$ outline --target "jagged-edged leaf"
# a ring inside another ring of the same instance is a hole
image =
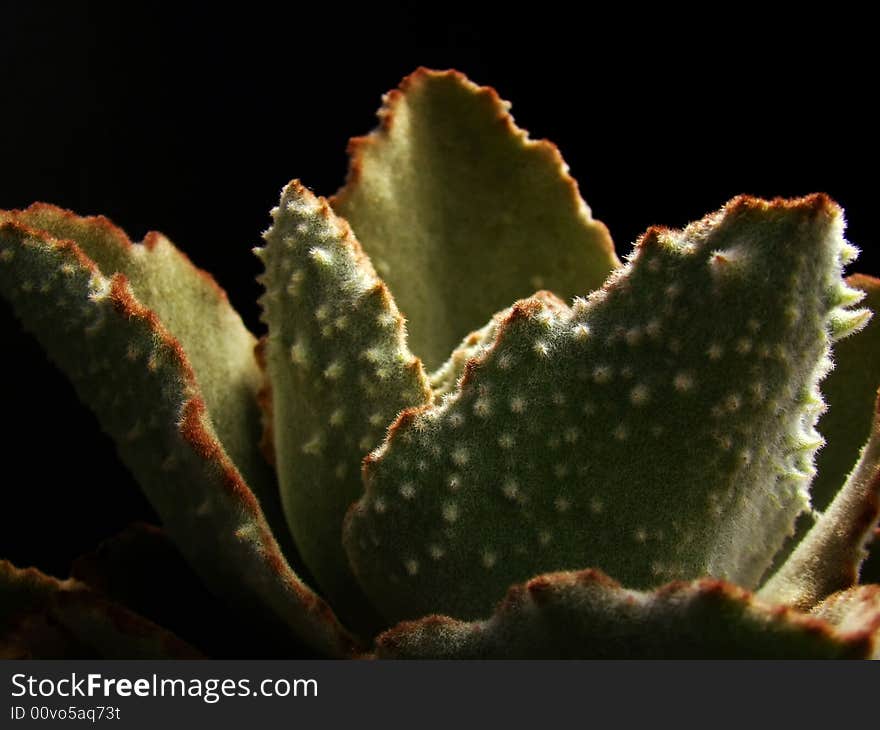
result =
[[[842,213],[821,194],[793,201],[736,198],[720,212],[681,231],[651,229],[638,244],[628,265],[568,312],[534,298],[517,303],[499,324],[493,345],[467,365],[458,390],[435,407],[406,411],[390,430],[388,440],[365,461],[366,494],[347,516],[345,544],[356,574],[373,602],[390,618],[414,617],[437,611],[464,618],[486,615],[508,586],[542,572],[596,566],[630,587],[647,587],[668,580],[710,575],[752,588],[807,505],[813,453],[821,441],[813,426],[822,406],[817,386],[827,367],[831,322],[841,318]],[[865,323],[868,313],[860,310],[850,321],[850,331]]]
[[[296,181],[283,190],[280,206],[273,211],[273,225],[265,236],[266,246],[258,252],[267,269],[261,278],[266,290],[261,300],[269,332],[265,349],[266,365],[272,384],[271,417],[275,456],[285,512],[302,557],[338,610],[366,611],[341,544],[342,521],[347,507],[363,493],[360,475],[362,457],[381,442],[386,427],[403,408],[430,402],[430,393],[421,362],[407,350],[403,321],[384,283],[378,279],[346,222],[336,217],[325,200],[316,198]]]
[[[593,219],[556,147],[547,141],[534,141],[514,124],[507,105],[492,88],[477,86],[457,72],[419,69],[385,97],[379,130],[350,142],[351,163],[347,183],[331,203],[349,222],[407,319],[411,347],[432,370],[440,366],[458,342],[495,312],[538,289],[547,288],[566,300],[597,287],[618,264],[607,228]]]
[[[510,589],[492,617],[483,621],[466,622],[439,615],[400,624],[376,638],[376,655],[380,658],[472,659],[611,658],[618,659],[677,658],[860,658],[872,656],[877,640],[842,624],[840,628],[789,608],[761,603],[741,588],[715,579],[670,583],[650,593],[626,589],[597,570],[542,575]]]
[[[122,606],[105,599],[73,579],[61,581],[40,572],[34,568],[18,569],[6,560],[0,560],[0,658],[63,658],[69,655],[80,657],[90,655],[111,659],[199,658],[200,654],[168,631]]]
[[[72,239],[107,279],[117,272],[125,276],[136,299],[157,315],[162,324],[181,345],[193,370],[215,431],[224,449],[258,498],[273,527],[283,524],[274,476],[257,448],[261,432],[260,412],[256,396],[264,380],[254,357],[255,338],[246,328],[237,312],[231,307],[225,293],[209,274],[199,269],[162,234],[150,232],[141,244],[134,244],[124,232],[104,217],[82,217],[51,205],[37,203],[25,210],[0,213],[0,219],[14,220],[27,227],[46,232],[55,239]]]
[[[880,517],[880,399],[875,398],[875,409],[869,439],[863,448],[857,463],[831,504],[779,569],[760,590],[759,596],[769,601],[783,603],[805,609],[811,608],[830,594],[841,591],[858,582],[859,568],[866,555],[865,545],[874,538],[874,530]]]
[[[0,225],[0,290],[11,302],[26,327],[35,334],[57,365],[71,378],[81,398],[95,411],[104,429],[113,436],[122,460],[133,472],[180,549],[213,590],[253,610],[265,612],[285,627],[279,636],[290,630],[321,650],[335,655],[347,652],[352,642],[325,604],[298,579],[283,558],[256,499],[217,438],[191,366],[179,342],[165,329],[156,314],[137,301],[122,273],[108,279],[74,242],[60,239],[12,220]]]
[[[849,338],[836,345],[833,358],[835,366],[821,386],[829,410],[822,416],[817,427],[827,442],[816,456],[817,475],[811,488],[811,495],[815,509],[823,510],[828,506],[858,458],[860,448],[867,440],[871,430],[874,400],[880,385],[880,317],[875,316],[858,337]],[[860,304],[876,313],[880,312],[880,279],[859,274],[846,278],[848,288],[840,292],[848,301],[857,301],[860,292],[865,294]]]

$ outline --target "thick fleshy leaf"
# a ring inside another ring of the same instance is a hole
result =
[[[229,303],[225,293],[209,274],[199,269],[162,234],[150,232],[141,244],[133,244],[125,233],[104,217],[79,217],[68,211],[38,202],[26,210],[0,213],[0,221],[7,218],[60,239],[71,239],[107,278],[118,272],[125,276],[135,298],[158,316],[162,324],[181,345],[193,370],[215,431],[224,449],[259,500],[273,527],[283,525],[277,491],[274,475],[257,448],[261,432],[260,412],[256,396],[264,380],[254,356],[255,339]]]
[[[101,597],[73,579],[61,581],[46,575],[33,568],[19,569],[7,561],[0,559],[0,655],[4,658],[63,658],[71,653],[80,657],[88,655],[111,659],[199,658],[201,654],[169,632],[125,608]]]
[[[213,596],[187,562],[166,532],[158,527],[144,523],[135,523],[103,542],[94,550],[77,558],[71,568],[71,576],[103,596],[129,608],[180,636],[211,658],[316,658],[320,655],[302,645],[295,645],[286,637],[279,642],[277,625],[251,620],[237,608]]]
[[[385,429],[405,407],[430,403],[429,386],[420,361],[407,350],[403,321],[385,285],[378,279],[346,222],[335,217],[326,201],[316,198],[296,181],[283,190],[280,206],[273,211],[274,223],[265,236],[267,245],[257,252],[267,267],[261,280],[267,288],[261,300],[269,332],[265,348],[266,365],[272,384],[271,425],[276,463],[286,515],[302,557],[336,608],[362,617],[367,610],[341,545],[344,512],[363,492],[360,474],[362,457],[381,442]]]
[[[870,658],[880,660],[880,585],[860,585],[831,595],[812,610],[811,614],[833,625],[837,631],[846,635],[853,641],[861,637],[873,647]]]
[[[858,337],[848,338],[835,347],[834,356],[835,366],[821,386],[829,410],[821,417],[817,428],[827,442],[816,457],[817,475],[811,488],[812,505],[819,510],[826,509],[858,459],[860,448],[867,440],[871,430],[874,400],[880,386],[880,317],[875,316]],[[853,301],[863,292],[864,298],[860,304],[880,314],[880,279],[859,274],[847,278],[848,291],[842,293]]]
[[[846,589],[858,581],[860,566],[866,556],[865,546],[874,536],[874,530],[880,517],[880,399],[875,398],[875,412],[869,439],[863,448],[858,462],[831,504],[802,540],[786,561],[762,588],[759,595],[766,600],[808,609],[831,594]]]
[[[718,213],[679,232],[652,228],[640,241],[628,266],[613,275],[602,289],[565,312],[538,297],[518,303],[502,319],[491,347],[466,365],[458,390],[435,407],[405,412],[389,432],[388,440],[365,461],[366,495],[348,515],[344,544],[366,593],[388,618],[410,618],[437,611],[464,618],[486,615],[509,585],[546,571],[596,566],[631,587],[647,587],[668,580],[708,575],[753,587],[807,505],[813,453],[821,442],[813,427],[822,405],[817,386],[827,366],[830,339],[857,329],[870,315],[840,309],[841,267],[846,254],[841,211],[822,194],[792,201],[738,198]]]
[[[492,347],[497,336],[499,327],[512,310],[508,309],[496,314],[484,327],[469,334],[453,352],[443,366],[430,375],[430,382],[435,400],[453,393],[459,385],[469,361],[479,359]],[[540,290],[531,297],[541,301],[547,308],[561,316],[568,311],[567,305],[550,292]]]
[[[492,88],[476,86],[458,72],[419,69],[385,97],[380,129],[350,143],[351,162],[347,184],[332,201],[335,210],[348,220],[408,321],[410,347],[432,369],[439,367],[466,333],[482,325],[495,312],[538,289],[549,289],[565,300],[599,286],[618,263],[606,227],[592,218],[556,147],[547,141],[534,141],[514,124],[507,105]]]
[[[325,604],[300,581],[285,562],[256,499],[217,438],[191,366],[178,341],[162,325],[155,313],[138,303],[122,273],[108,279],[76,244],[9,220],[0,226],[0,290],[11,302],[26,327],[33,332],[59,367],[71,378],[81,398],[95,411],[104,429],[113,436],[122,460],[131,469],[183,553],[214,591],[286,627],[279,636],[290,630],[324,652],[344,655],[352,642]]]
[[[597,570],[543,575],[512,588],[489,620],[465,622],[438,615],[403,623],[380,635],[375,643],[378,658],[469,659],[631,658],[866,658],[875,651],[876,639],[846,625],[836,630],[831,624],[788,608],[761,603],[741,588],[716,580],[704,579],[690,583],[671,583],[650,593],[626,589]]]

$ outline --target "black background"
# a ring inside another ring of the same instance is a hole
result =
[[[849,238],[865,250],[857,269],[877,274],[880,245],[874,217],[878,158],[875,117],[876,71],[869,21],[830,10],[805,18],[801,9],[777,17],[742,5],[719,14],[648,12],[620,2],[613,17],[588,4],[483,7],[479,5],[383,3],[351,11],[340,5],[195,4],[174,8],[160,5],[31,2],[0,4],[0,208],[22,207],[40,199],[86,214],[104,213],[138,240],[150,229],[161,230],[217,278],[253,330],[261,331],[256,309],[258,261],[251,254],[283,184],[295,176],[321,194],[331,194],[345,179],[347,138],[372,129],[381,95],[419,65],[457,68],[511,101],[519,125],[558,144],[594,213],[610,227],[621,254],[649,223],[680,226],[715,209],[737,193],[792,196],[823,190],[847,209]],[[33,341],[22,333],[7,304],[0,303],[2,398],[4,420],[0,555],[65,576],[72,558],[151,510],[116,459],[112,444]]]

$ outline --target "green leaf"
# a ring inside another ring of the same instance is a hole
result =
[[[458,72],[419,69],[387,96],[380,114],[381,127],[370,135],[350,142],[351,163],[348,182],[331,203],[349,222],[407,319],[411,347],[431,369],[439,367],[466,333],[481,325],[495,312],[538,289],[550,289],[564,300],[597,287],[618,264],[607,228],[593,218],[556,147],[547,141],[534,141],[516,127],[505,103],[492,88],[476,86]]]
[[[484,327],[469,334],[453,352],[449,359],[440,368],[430,375],[430,382],[435,400],[453,393],[458,386],[469,361],[480,359],[493,345],[498,333],[498,329],[510,312],[508,309],[496,314]],[[550,310],[560,315],[568,311],[567,305],[550,292],[540,290],[531,298],[539,300]]]
[[[769,601],[782,603],[807,610],[834,592],[843,590],[858,582],[859,568],[867,554],[865,547],[874,538],[874,530],[880,517],[880,399],[875,398],[875,409],[870,437],[861,452],[858,462],[828,508],[779,569],[761,589],[758,596]]]
[[[866,658],[876,650],[877,634],[867,636],[845,624],[841,630],[798,611],[761,603],[739,587],[718,580],[704,579],[690,583],[671,583],[652,592],[627,590],[597,570],[543,575],[510,589],[490,620],[469,622],[438,615],[400,624],[376,638],[376,654],[379,658],[460,659],[510,659],[787,658]]]
[[[70,569],[71,576],[108,599],[123,605],[180,636],[211,658],[311,658],[320,656],[300,642],[291,641],[288,631],[268,621],[251,621],[248,617],[253,609],[248,607],[242,612],[211,594],[163,529],[144,523],[134,523],[120,532],[101,542],[96,549],[77,558]]]
[[[25,210],[6,213],[6,217],[58,239],[71,239],[107,278],[118,272],[125,276],[135,298],[158,316],[162,324],[181,345],[193,370],[215,431],[226,452],[258,498],[274,527],[283,525],[280,509],[274,475],[257,448],[262,428],[257,393],[264,383],[254,355],[255,340],[229,302],[226,295],[209,274],[195,267],[188,258],[160,233],[150,232],[141,244],[133,244],[125,233],[104,217],[80,217],[54,206],[38,203]]]
[[[846,590],[835,593],[827,598],[811,611],[812,615],[833,625],[837,631],[847,637],[851,641],[862,641],[872,648],[868,657],[880,660],[880,585],[858,585]]]
[[[829,408],[819,421],[818,429],[825,438],[826,444],[818,453],[816,461],[818,473],[811,489],[812,505],[819,510],[826,509],[858,459],[860,449],[870,436],[874,402],[880,385],[880,318],[875,316],[859,336],[845,340],[835,347],[834,356],[835,367],[823,383],[822,390]],[[860,291],[865,294],[861,305],[880,313],[880,279],[856,273],[845,281],[849,288],[840,292],[853,301]]]
[[[363,492],[360,474],[362,457],[381,442],[386,427],[404,408],[430,402],[430,393],[422,365],[407,349],[403,321],[384,283],[379,280],[346,223],[334,216],[325,200],[317,199],[296,181],[283,190],[280,206],[273,211],[274,223],[265,236],[267,245],[258,252],[267,269],[261,279],[266,290],[261,300],[269,330],[265,351],[267,368],[272,384],[271,427],[283,502],[290,527],[305,562],[337,609],[348,612],[353,622],[367,610],[341,545],[342,520],[346,510]]]
[[[739,198],[714,215],[681,231],[652,229],[641,239],[627,267],[612,275],[604,287],[566,312],[538,297],[523,301],[504,314],[492,346],[466,365],[458,390],[433,407],[404,413],[365,464],[366,495],[348,515],[344,541],[356,573],[369,597],[388,618],[407,618],[437,611],[464,618],[485,615],[511,584],[546,571],[598,567],[632,588],[707,575],[754,587],[808,501],[813,452],[822,441],[813,427],[823,404],[816,387],[827,366],[830,321],[838,315],[843,223],[840,209],[821,194],[793,201]]]
[[[314,646],[330,654],[346,654],[353,644],[325,604],[294,575],[280,552],[257,501],[216,436],[191,365],[180,344],[161,323],[157,315],[135,299],[124,275],[105,276],[76,244],[9,220],[0,225],[0,292],[11,301],[20,320],[33,332],[58,366],[71,378],[81,398],[95,411],[105,431],[113,437],[122,460],[134,474],[182,552],[211,588],[231,602],[262,612]],[[93,473],[79,476],[87,491],[89,479],[101,479],[100,466]]]
[[[61,658],[71,652],[79,657],[90,654],[109,659],[126,659],[199,658],[200,654],[175,636],[140,616],[119,605],[102,598],[75,580],[60,581],[33,568],[19,569],[7,561],[0,559],[0,658]]]

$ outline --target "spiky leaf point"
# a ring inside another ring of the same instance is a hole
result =
[[[429,375],[430,385],[435,398],[439,398],[454,392],[469,360],[479,356],[492,345],[496,335],[498,326],[502,320],[505,312],[501,312],[493,317],[485,326],[468,334],[454,350],[448,360],[436,370]]]
[[[19,569],[7,561],[0,559],[0,655],[4,658],[61,658],[71,650],[81,656],[85,653],[108,659],[138,659],[199,658],[199,653],[172,634],[133,612],[101,597],[76,580],[60,581],[33,568]]]
[[[191,366],[178,341],[164,328],[155,313],[138,303],[122,273],[107,278],[73,241],[56,239],[41,231],[8,221],[0,225],[0,290],[12,303],[19,318],[33,332],[58,366],[71,378],[82,400],[91,406],[103,427],[114,439],[121,458],[132,471],[180,549],[213,590],[238,603],[254,606],[317,648],[331,654],[347,654],[353,642],[324,603],[291,572],[274,539],[258,503],[217,438]]]
[[[435,401],[454,392],[470,360],[479,359],[491,348],[497,335],[498,328],[510,313],[510,308],[496,314],[484,327],[469,334],[453,352],[447,361],[429,376],[430,383]],[[559,314],[568,311],[567,305],[551,292],[539,291],[532,296],[543,302],[549,309]]]
[[[869,440],[863,448],[858,462],[831,504],[781,567],[762,588],[759,595],[766,600],[809,609],[832,593],[846,589],[858,581],[859,568],[866,555],[865,546],[873,537],[880,513],[880,399],[875,399],[875,413]]]
[[[499,327],[493,347],[468,365],[458,391],[436,407],[405,412],[391,430],[387,442],[365,461],[366,494],[348,515],[344,541],[357,575],[371,599],[388,618],[420,616],[438,610],[461,618],[485,615],[509,585],[545,571],[597,566],[632,588],[656,585],[664,580],[710,575],[753,587],[807,503],[813,453],[821,441],[813,427],[822,403],[816,386],[827,367],[831,320],[838,315],[838,303],[829,296],[840,281],[843,219],[840,210],[822,194],[792,201],[733,200],[720,212],[680,232],[652,229],[640,241],[627,267],[611,277],[603,288],[562,315],[537,298],[517,303]]]
[[[556,147],[547,141],[534,141],[513,123],[506,104],[492,88],[477,86],[457,72],[419,69],[385,97],[378,131],[350,143],[351,162],[347,184],[332,201],[335,210],[347,219],[407,318],[411,347],[431,369],[439,367],[456,344],[495,312],[544,287],[565,299],[599,286],[618,263],[607,228],[593,219]]]
[[[0,213],[0,220],[6,218],[47,233],[54,238],[73,240],[107,278],[116,272],[124,274],[137,301],[157,314],[162,324],[182,346],[195,374],[215,431],[225,450],[257,497],[272,526],[283,526],[275,479],[257,447],[261,432],[261,425],[257,394],[264,380],[254,357],[255,340],[229,302],[225,293],[209,274],[199,269],[162,234],[150,231],[141,244],[134,244],[124,232],[103,216],[81,217],[55,206],[37,203],[25,210]]]
[[[787,608],[762,604],[741,588],[718,580],[704,579],[690,583],[672,583],[649,593],[626,589],[597,570],[543,575],[511,588],[489,620],[466,622],[438,615],[400,624],[376,638],[376,655],[380,658],[463,659],[531,659],[588,658],[592,659],[711,658],[866,658],[874,652],[877,639],[847,625],[836,631],[831,624]]]
[[[811,489],[812,504],[819,511],[826,509],[858,459],[860,449],[870,435],[875,397],[880,385],[880,318],[874,317],[857,337],[849,338],[835,346],[833,359],[835,366],[821,386],[828,410],[820,419],[817,428],[827,443],[818,453],[816,459],[817,474]],[[876,313],[880,311],[880,279],[859,274],[846,278],[846,287],[840,287],[837,294],[842,303],[861,301],[861,305]]]
[[[335,606],[353,616],[367,610],[341,545],[342,520],[349,505],[363,493],[359,470],[362,457],[381,442],[386,428],[404,408],[430,402],[430,390],[420,361],[406,349],[404,322],[385,285],[377,277],[346,222],[334,216],[328,204],[295,181],[285,187],[279,207],[273,210],[273,224],[265,236],[266,246],[257,252],[267,268],[261,280],[266,290],[260,302],[269,331],[265,349],[266,364],[272,384],[272,428],[275,456],[286,516],[304,561]]]

